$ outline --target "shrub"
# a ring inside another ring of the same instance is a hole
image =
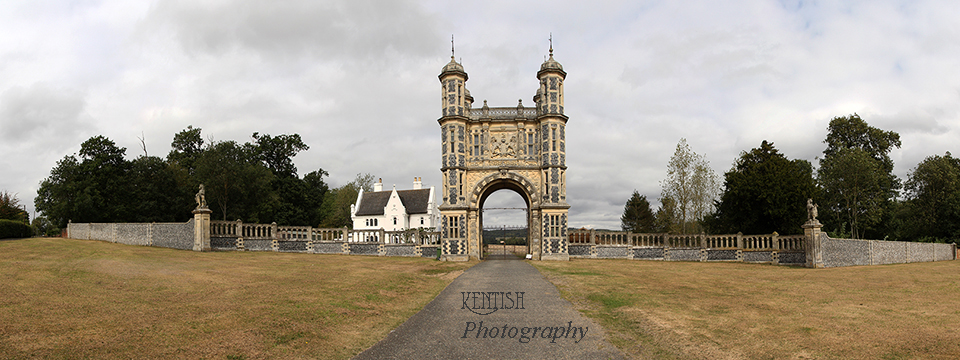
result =
[[[7,238],[23,238],[32,236],[33,232],[31,227],[25,223],[18,221],[0,219],[0,239]]]

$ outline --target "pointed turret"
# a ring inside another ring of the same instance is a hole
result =
[[[541,114],[563,114],[563,84],[566,74],[561,64],[554,59],[551,35],[549,53],[549,58],[542,64],[537,76],[540,81],[541,86],[535,98]]]

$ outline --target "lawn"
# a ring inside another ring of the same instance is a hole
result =
[[[858,359],[960,359],[960,261],[820,269],[737,263],[709,263],[577,259],[567,262],[532,262],[580,311],[601,323],[608,332],[607,338],[624,352],[636,358]]]
[[[220,252],[206,253],[82,240],[36,238],[24,240],[0,241],[0,358],[165,358],[248,359],[271,358],[348,358],[371,346],[427,304],[464,269],[476,263],[438,262],[430,259],[261,252]]]

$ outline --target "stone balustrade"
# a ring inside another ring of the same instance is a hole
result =
[[[515,107],[488,107],[484,108],[473,108],[469,109],[469,118],[474,120],[483,119],[503,119],[512,120],[518,118],[535,119],[538,115],[537,109],[534,107],[525,107],[521,108]]]
[[[693,234],[638,233],[581,229],[571,231],[569,235],[569,251],[571,257],[608,258],[620,258],[677,261],[733,261],[801,265],[805,262],[804,254],[804,235],[782,236],[776,233],[756,235],[730,234],[711,235]]]

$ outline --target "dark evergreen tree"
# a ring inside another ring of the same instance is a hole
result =
[[[811,163],[803,160],[790,160],[778,152],[773,143],[764,140],[759,147],[742,153],[735,163],[733,168],[724,175],[724,190],[717,204],[717,209],[709,223],[710,231],[714,233],[722,233],[767,234],[775,231],[781,234],[797,234],[802,233],[801,225],[806,221],[806,199],[814,197],[816,190],[813,178]]]
[[[679,222],[676,218],[676,202],[670,196],[663,196],[660,200],[661,204],[655,215],[655,232],[662,233],[679,233],[680,229]]]
[[[621,224],[622,230],[637,233],[647,233],[654,232],[656,220],[649,203],[645,195],[641,195],[635,190],[630,199],[626,202],[623,213],[621,217]]]

